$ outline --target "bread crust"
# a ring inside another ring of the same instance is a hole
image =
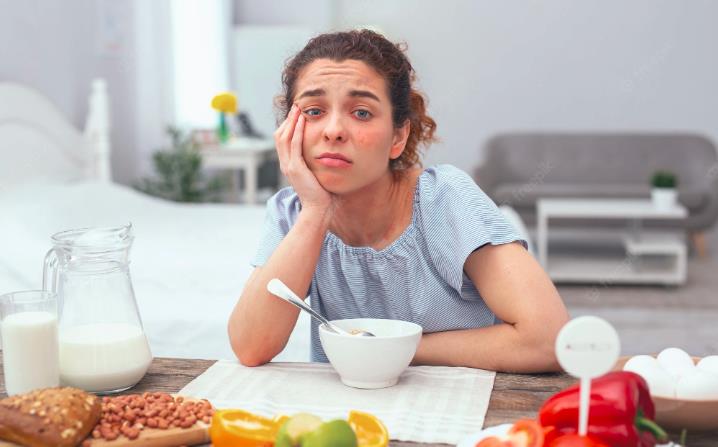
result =
[[[35,390],[24,394],[13,396],[0,400],[0,439],[32,447],[68,447],[77,445],[88,436],[100,418],[101,410],[101,400],[96,396],[75,388],[65,387],[61,388],[50,388]]]

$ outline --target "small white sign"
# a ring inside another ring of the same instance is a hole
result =
[[[569,374],[580,379],[579,415],[578,426],[579,435],[585,436],[587,433],[590,404],[591,379],[601,376],[613,368],[618,358],[620,351],[620,341],[617,333],[613,326],[605,320],[594,316],[583,316],[572,320],[565,325],[558,334],[555,347],[557,358],[562,368]]]
[[[593,316],[583,316],[570,321],[560,331],[556,341],[556,354],[561,367],[569,374],[578,378],[595,378],[604,374],[613,368],[620,354],[620,342],[618,334],[611,324],[601,318]]]

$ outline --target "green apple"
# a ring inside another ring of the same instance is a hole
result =
[[[338,419],[324,423],[304,437],[301,447],[357,447],[357,438],[355,433],[347,421]]]
[[[297,447],[303,445],[302,442],[305,436],[312,432],[322,425],[321,419],[314,415],[306,413],[298,413],[284,423],[278,432],[275,441],[275,447]]]

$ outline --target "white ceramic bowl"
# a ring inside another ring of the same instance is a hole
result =
[[[333,324],[347,331],[359,329],[371,332],[377,337],[366,337],[336,334],[323,325],[319,325],[319,335],[324,352],[344,384],[355,388],[372,389],[389,387],[396,384],[401,374],[409,365],[416,351],[422,335],[422,327],[414,323],[397,320],[365,318],[360,319],[332,320]]]

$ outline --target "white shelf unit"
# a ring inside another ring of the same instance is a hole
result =
[[[640,201],[633,200],[559,199],[541,199],[538,204],[537,240],[539,260],[554,282],[585,284],[643,284],[680,285],[686,282],[687,249],[683,232],[679,230],[649,231],[641,228],[640,222],[653,219],[679,219],[685,217],[686,209],[679,205],[671,209],[656,209],[650,200]],[[627,230],[591,233],[590,229],[584,229],[585,237],[578,232],[572,236],[557,231],[549,239],[549,221],[557,218],[613,219],[630,220],[635,223]],[[564,250],[557,249],[559,238]],[[554,245],[549,253],[549,240]]]

